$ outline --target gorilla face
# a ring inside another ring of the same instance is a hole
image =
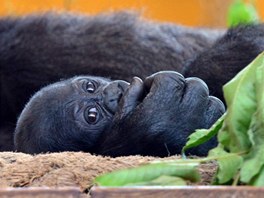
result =
[[[87,151],[92,152],[94,146],[102,132],[111,125],[113,117],[117,109],[118,103],[124,92],[130,84],[124,81],[111,81],[107,79],[98,77],[81,76],[47,86],[35,94],[26,106],[21,115],[18,121],[15,136],[16,150],[28,153],[51,152],[70,150],[71,151]]]
[[[84,151],[104,155],[115,156],[139,154],[143,155],[164,156],[171,154],[179,154],[188,137],[197,128],[209,128],[225,111],[223,103],[218,99],[209,95],[207,85],[201,80],[197,78],[185,78],[177,72],[158,72],[148,77],[143,81],[135,76],[130,85],[124,81],[112,81],[98,77],[77,77],[45,87],[33,96],[21,114],[15,132],[15,146],[18,151],[30,153],[65,151]],[[205,155],[209,149],[216,145],[216,141],[212,140],[204,145],[192,150],[190,154],[199,155]]]

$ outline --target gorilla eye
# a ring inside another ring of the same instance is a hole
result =
[[[88,109],[85,114],[85,120],[90,124],[94,124],[98,121],[99,115],[97,108],[93,107],[92,107]]]
[[[94,93],[95,89],[95,86],[93,82],[89,81],[86,83],[85,84],[84,88],[87,92],[91,93]]]

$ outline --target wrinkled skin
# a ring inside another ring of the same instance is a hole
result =
[[[167,156],[171,154],[179,154],[189,134],[198,128],[209,128],[225,111],[223,103],[215,97],[210,96],[206,84],[198,78],[184,78],[181,74],[174,72],[160,72],[148,77],[143,81],[135,76],[130,85],[124,81],[110,81],[106,79],[93,77],[77,77],[51,85],[39,91],[29,102],[19,118],[15,134],[15,146],[18,151],[30,153],[65,151],[83,151],[112,156],[118,156],[135,154],[159,156]],[[191,151],[195,155],[206,155],[208,150],[217,144],[213,139],[207,143]]]

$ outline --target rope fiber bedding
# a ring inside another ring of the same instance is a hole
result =
[[[88,153],[76,152],[70,152],[54,153],[34,155],[35,156],[22,153],[8,152],[0,152],[0,187],[75,187],[79,187],[84,192],[91,186],[94,178],[99,175],[116,170],[119,170],[125,168],[134,167],[148,162],[154,160],[169,160],[178,158],[181,156],[173,156],[166,158],[161,158],[136,156],[132,156],[112,158],[92,155]],[[202,180],[200,185],[207,185],[209,184],[216,169],[216,164],[214,162],[202,165],[199,169],[202,174]]]

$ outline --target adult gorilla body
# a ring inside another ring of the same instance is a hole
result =
[[[155,72],[163,70],[173,70],[182,73],[187,77],[192,76],[201,77],[207,84],[212,94],[222,98],[221,86],[230,79],[260,53],[264,47],[263,41],[264,31],[263,25],[232,29],[224,35],[224,31],[217,31],[187,28],[170,24],[161,24],[140,20],[136,16],[125,13],[109,14],[92,17],[80,16],[66,14],[62,15],[49,14],[42,16],[31,16],[23,18],[4,18],[0,20],[0,38],[1,96],[0,129],[2,145],[1,150],[13,149],[4,138],[6,136],[11,139],[16,119],[26,102],[33,93],[43,86],[74,75],[85,74],[108,77],[115,79],[131,80],[133,76],[145,77]]]

